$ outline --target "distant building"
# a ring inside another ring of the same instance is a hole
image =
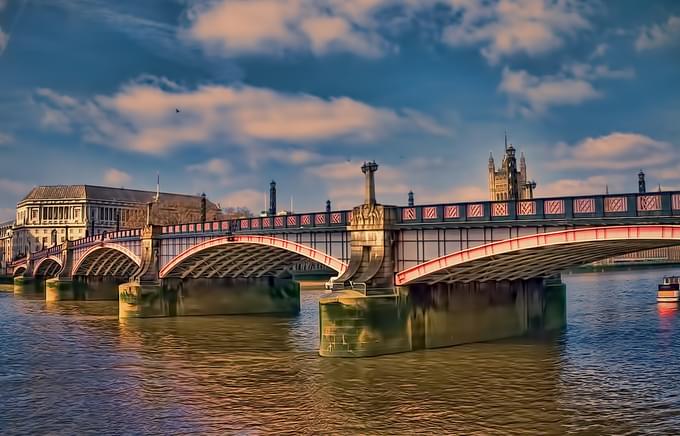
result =
[[[12,256],[19,256],[61,243],[66,239],[76,239],[118,229],[139,228],[146,224],[147,205],[155,200],[157,192],[86,185],[60,185],[56,186],[39,186],[32,189],[27,196],[17,204],[16,219],[12,236]],[[151,218],[152,223],[159,225],[167,225],[190,222],[199,222],[202,218],[202,196],[165,193],[158,193],[158,202],[153,204]],[[205,201],[205,217],[207,221],[219,219],[221,211],[213,202]]]
[[[605,259],[601,261],[594,262],[593,265],[607,265],[660,264],[676,264],[680,263],[680,246],[674,246],[670,247],[667,247],[641,251]]]
[[[6,266],[7,262],[11,261],[13,256],[12,243],[12,236],[14,224],[14,220],[0,223],[0,275],[4,274],[6,270]]]
[[[520,200],[533,198],[533,193],[536,183],[528,180],[526,162],[523,153],[520,156],[519,170],[517,167],[515,149],[512,144],[508,145],[506,136],[505,143],[505,153],[500,168],[496,169],[493,156],[490,152],[488,164],[488,182],[490,201],[515,200]]]

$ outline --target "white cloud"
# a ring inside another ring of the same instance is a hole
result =
[[[132,178],[129,174],[123,171],[114,168],[110,168],[105,171],[104,176],[104,182],[109,185],[120,187],[129,184]]]
[[[220,186],[224,187],[232,184],[233,174],[233,166],[229,161],[217,158],[214,158],[207,161],[200,163],[189,165],[185,169],[196,176],[195,182],[200,182],[199,184],[203,186],[216,183]]]
[[[0,28],[0,54],[2,54],[6,48],[8,44],[9,40],[9,34],[3,31],[1,27]]]
[[[222,0],[193,7],[188,14],[189,27],[184,31],[187,37],[225,55],[256,54],[280,55],[286,52],[309,52],[318,56],[340,52],[347,52],[370,58],[396,51],[398,47],[386,38],[413,27],[418,12],[426,10],[448,22],[441,31],[443,43],[453,46],[479,45],[484,56],[492,63],[498,62],[500,58],[520,53],[536,56],[549,52],[564,45],[566,38],[591,27],[586,17],[589,12],[588,5],[571,0],[493,0],[484,2],[473,0]]]
[[[523,115],[539,115],[545,112],[550,106],[575,105],[600,97],[600,93],[585,79],[575,77],[557,76],[549,76],[537,77],[523,70],[513,71],[506,67],[503,71],[502,80],[498,89],[509,96],[513,104]]]
[[[413,175],[432,170],[441,164],[441,160],[433,161],[426,159],[416,159],[398,166],[380,164],[376,176],[376,197],[380,203],[385,204],[406,205],[409,191],[414,191],[416,204],[427,204],[481,200],[487,199],[488,191],[478,186],[467,185],[454,187],[428,186],[413,182]],[[328,198],[332,200],[334,208],[339,209],[351,208],[363,202],[364,188],[364,177],[357,162],[336,162],[313,167],[308,167],[305,171],[308,176],[312,176],[320,183],[325,183]]]
[[[586,16],[588,12],[585,4],[569,0],[504,0],[484,2],[473,0],[449,0],[452,9],[460,15],[459,21],[445,28],[443,34],[443,42],[453,46],[481,45],[481,54],[493,65],[504,57],[521,53],[531,56],[536,56],[548,53],[564,45],[566,38],[574,35],[579,31],[591,28]]]
[[[437,204],[455,202],[482,201],[487,201],[489,197],[488,189],[486,189],[477,185],[465,185],[463,186],[459,186],[443,191],[437,192],[436,190],[428,189],[423,190],[424,194],[417,194],[415,197],[415,204]]]
[[[680,181],[680,172],[677,167],[672,167],[674,168],[669,168],[657,170],[653,172],[653,176],[658,179],[663,180],[676,180]]]
[[[263,150],[260,157],[264,159],[268,159],[293,165],[300,165],[322,160],[325,158],[319,153],[302,149],[279,149],[269,148],[271,149]]]
[[[632,68],[616,69],[612,69],[606,65],[594,65],[579,63],[572,63],[564,66],[563,70],[577,78],[591,81],[599,79],[631,79],[635,77],[635,72]]]
[[[555,150],[555,160],[548,165],[553,168],[566,169],[630,170],[658,167],[667,165],[672,162],[677,160],[677,152],[671,143],[656,140],[644,135],[633,133],[614,132],[607,135],[593,138],[589,137],[574,145],[558,144]]]
[[[570,63],[564,65],[560,73],[555,75],[535,76],[524,70],[513,71],[506,66],[503,71],[499,91],[508,95],[511,102],[511,108],[517,110],[525,116],[540,115],[544,113],[552,106],[577,105],[586,101],[601,97],[601,93],[594,87],[593,82],[606,79],[631,79],[635,77],[635,71],[631,68],[613,69],[606,65],[593,65],[581,63]]]
[[[197,164],[193,164],[186,167],[187,171],[202,174],[212,175],[219,176],[223,176],[231,171],[231,164],[223,159],[214,158],[202,163]]]
[[[238,207],[243,207],[247,208],[256,215],[263,208],[265,201],[265,197],[266,193],[263,191],[258,191],[251,189],[245,189],[243,190],[235,191],[221,198],[220,202],[221,208]]]
[[[168,81],[152,83],[133,82],[123,86],[119,92],[111,96],[100,95],[86,101],[79,101],[47,89],[38,89],[35,97],[44,110],[43,126],[63,131],[78,130],[85,141],[150,154],[162,154],[186,145],[204,145],[212,143],[245,146],[255,143],[319,143],[330,140],[360,143],[368,143],[405,130],[425,131],[432,134],[440,134],[446,130],[433,121],[412,111],[398,112],[390,109],[374,107],[346,97],[324,99],[306,94],[285,94],[268,89],[248,86],[205,85],[192,90],[182,88]]]
[[[227,56],[248,53],[278,54],[287,51],[309,51],[319,56],[334,52],[348,52],[367,57],[377,57],[394,48],[376,32],[380,22],[372,16],[380,8],[401,3],[382,0],[224,0],[195,7],[188,13],[190,25],[186,32],[189,37],[218,50]]]
[[[0,55],[3,53],[6,48],[9,41],[9,34],[3,31],[1,25],[0,27]],[[5,8],[7,4],[7,0],[0,0],[0,11],[1,11]]]
[[[595,48],[589,57],[592,59],[603,57],[605,55],[609,48],[608,44],[604,43],[599,43]]]
[[[14,140],[14,137],[11,135],[6,133],[0,132],[0,145],[3,145],[8,144]]]
[[[641,51],[659,48],[667,45],[676,44],[680,41],[680,17],[676,16],[670,16],[666,22],[661,24],[655,24],[642,28],[635,42],[635,47],[637,51]]]
[[[609,175],[610,176],[592,176],[584,178],[574,179],[569,178],[556,180],[542,185],[538,185],[534,194],[541,197],[552,197],[582,195],[605,194],[608,189],[610,193],[621,192],[624,185],[624,181],[622,177]]]

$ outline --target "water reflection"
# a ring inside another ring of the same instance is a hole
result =
[[[4,346],[0,358],[0,424],[17,433],[59,433],[162,434],[185,433],[214,434],[260,434],[267,433],[312,434],[612,434],[652,432],[671,434],[680,429],[680,342],[677,309],[655,304],[655,282],[662,273],[645,271],[639,274],[592,274],[568,276],[568,328],[557,337],[516,339],[365,359],[325,359],[318,357],[318,292],[303,292],[300,317],[253,316],[198,317],[118,320],[116,302],[46,302],[21,295],[0,294],[0,340]]]

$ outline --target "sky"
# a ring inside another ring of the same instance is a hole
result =
[[[323,210],[328,198],[338,210],[362,203],[362,161],[377,160],[376,189],[379,203],[405,205],[409,189],[419,204],[487,199],[487,163],[490,151],[500,163],[506,131],[509,142],[526,155],[529,177],[537,182],[535,196],[548,196],[637,191],[637,171],[645,170],[649,189],[680,190],[680,2],[533,0],[143,0],[0,0],[0,220],[12,218],[16,204],[34,185],[91,184],[154,190],[158,171],[163,192],[203,193],[223,207],[240,206],[260,212],[271,180],[277,180],[279,208],[307,211]]]

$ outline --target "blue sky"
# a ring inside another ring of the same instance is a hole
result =
[[[506,128],[511,142],[527,155],[529,176],[537,181],[538,196],[592,193],[636,191],[636,173],[642,168],[648,173],[648,185],[679,190],[680,104],[680,2],[586,2],[535,0],[472,1],[464,0],[145,0],[0,0],[0,219],[12,217],[15,203],[34,185],[90,183],[154,190],[158,170],[163,191],[204,193],[223,206],[244,206],[260,211],[270,178],[279,182],[279,203],[287,207],[292,195],[295,210],[322,210],[327,198],[339,209],[361,203],[362,160],[378,160],[377,191],[381,203],[403,204],[411,188],[418,203],[486,199],[486,164],[490,150],[500,160]]]

